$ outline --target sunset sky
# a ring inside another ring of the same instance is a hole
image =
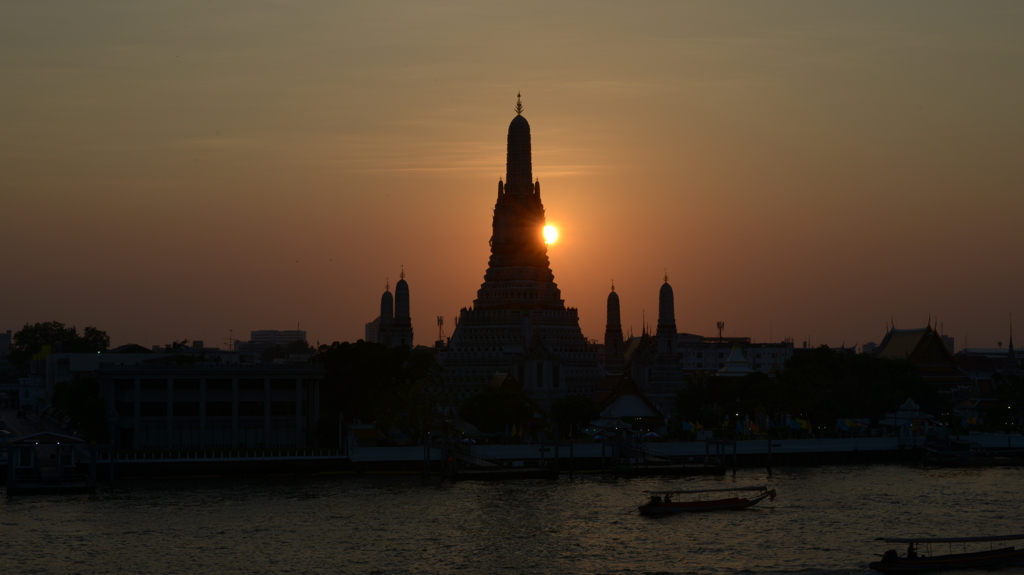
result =
[[[49,320],[106,329],[115,343],[163,344],[188,337],[216,346],[256,329],[306,329],[311,342],[356,341],[378,312],[382,288],[405,266],[418,345],[436,340],[436,316],[444,315],[449,336],[460,308],[471,305],[487,265],[491,218],[517,91],[532,129],[534,174],[539,179],[548,219],[562,234],[548,254],[566,305],[579,308],[584,335],[600,340],[611,279],[621,297],[623,328],[640,334],[643,315],[656,324],[657,294],[666,269],[674,289],[678,330],[712,336],[720,319],[727,335],[834,345],[880,341],[890,318],[900,327],[919,327],[935,316],[959,348],[1006,345],[1010,313],[1017,314],[1018,347],[1024,346],[1024,2],[972,2],[253,2],[4,2],[0,10],[0,331]]]

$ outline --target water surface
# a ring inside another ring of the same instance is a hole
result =
[[[121,482],[112,493],[105,490],[94,496],[34,496],[0,500],[0,527],[4,548],[4,573],[150,573],[154,574],[311,573],[445,574],[460,573],[554,574],[559,573],[641,574],[650,573],[857,573],[886,548],[876,536],[961,536],[1024,533],[1024,469],[949,470],[877,465],[778,469],[770,478],[761,470],[740,470],[735,478],[651,478],[624,480],[591,475],[554,481],[458,482],[423,481],[417,476],[333,476]],[[644,490],[767,484],[778,489],[777,501],[747,510],[649,519],[635,512]]]

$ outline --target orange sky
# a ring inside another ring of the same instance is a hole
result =
[[[356,340],[376,314],[382,286],[406,265],[417,344],[436,339],[435,316],[445,315],[449,334],[460,307],[471,305],[487,264],[491,212],[504,166],[505,134],[519,90],[533,134],[534,175],[540,179],[549,221],[562,230],[549,258],[567,305],[579,308],[584,334],[603,338],[605,298],[612,278],[621,297],[624,328],[640,332],[644,310],[652,324],[664,268],[674,286],[679,331],[712,335],[720,319],[726,334],[847,345],[881,340],[887,320],[912,328],[937,315],[947,333],[975,348],[1007,340],[1009,313],[1021,310],[1024,193],[1024,4],[1016,2],[699,3],[529,2],[183,2],[168,3],[102,2],[6,3],[0,9],[0,263],[0,329],[17,329],[27,322],[54,320],[106,329],[115,343],[165,343],[186,337],[217,345],[255,329],[306,329],[312,341]]]

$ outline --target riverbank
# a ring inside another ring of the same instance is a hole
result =
[[[632,446],[596,443],[574,444],[486,445],[463,445],[458,449],[461,461],[486,462],[496,473],[527,468],[546,468],[560,474],[621,472],[624,465],[633,473],[674,474],[667,468],[658,467],[669,462],[678,466],[698,466],[716,459],[728,469],[887,463],[919,463],[923,455],[921,438],[875,438],[767,440],[710,443],[702,442],[663,442]],[[452,453],[442,447],[409,446],[405,447],[356,447],[346,453],[332,449],[280,450],[193,450],[138,452],[113,452],[101,450],[97,464],[97,480],[101,483],[131,478],[215,476],[406,473],[411,474],[442,474],[445,470],[444,459]],[[999,452],[1024,450],[1024,438],[1020,435],[973,435],[964,438],[976,442],[983,449]],[[0,478],[6,478],[6,461],[0,461]]]

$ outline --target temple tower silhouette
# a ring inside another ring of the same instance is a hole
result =
[[[396,284],[395,295],[395,309],[391,327],[391,340],[390,344],[393,346],[413,346],[413,329],[411,323],[409,296],[409,286],[405,279],[404,268],[400,274],[400,281]]]
[[[577,310],[565,306],[551,270],[543,234],[545,215],[539,182],[533,179],[530,125],[523,115],[520,99],[508,129],[506,175],[504,182],[499,180],[495,207],[493,213],[489,264],[472,307],[462,309],[448,347],[440,356],[446,382],[458,402],[482,390],[498,373],[511,374],[531,397],[543,405],[567,394],[591,394],[603,377],[596,353],[588,344],[580,329]]]
[[[604,338],[605,368],[609,373],[622,373],[624,365],[624,340],[621,326],[619,297],[613,285],[607,299],[607,317],[605,334]]]
[[[675,320],[674,305],[674,296],[672,288],[668,281],[667,270],[659,293],[659,312],[656,336],[659,355],[671,355],[677,352],[676,339],[677,332]]]

